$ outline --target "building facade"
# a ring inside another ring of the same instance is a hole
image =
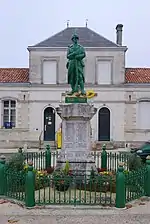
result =
[[[96,33],[87,27],[68,27],[55,35],[33,46],[28,46],[29,56],[29,68],[10,68],[6,69],[0,68],[0,99],[1,103],[0,110],[1,111],[0,122],[1,126],[0,131],[0,148],[9,148],[22,146],[27,143],[29,147],[38,147],[39,143],[39,138],[43,142],[49,142],[54,143],[56,139],[56,133],[62,121],[56,113],[55,108],[59,106],[61,99],[61,94],[69,89],[67,82],[66,56],[68,44],[71,44],[71,36],[75,29],[79,37],[79,43],[84,46],[86,51],[85,68],[85,86],[86,90],[94,90],[98,95],[94,100],[94,104],[97,109],[97,113],[91,121],[93,140],[103,142],[103,141],[114,142],[119,145],[123,146],[127,143],[140,143],[150,139],[150,120],[149,116],[150,106],[150,69],[146,68],[125,68],[125,60],[127,47],[122,45],[122,26],[120,23],[116,28],[117,36],[115,44],[102,36]]]

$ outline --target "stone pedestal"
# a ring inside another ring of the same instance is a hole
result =
[[[77,171],[86,172],[91,171],[92,167],[94,170],[96,169],[95,164],[95,162],[91,156],[91,152],[90,154],[91,148],[91,128],[90,121],[95,114],[97,110],[94,106],[87,103],[76,103],[70,104],[65,103],[60,105],[60,106],[57,110],[58,115],[62,118],[62,148],[60,154],[60,156],[57,161],[57,168],[63,167],[65,164],[66,160],[68,160],[70,164],[73,171]]]

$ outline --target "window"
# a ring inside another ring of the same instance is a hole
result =
[[[99,60],[97,62],[97,83],[100,84],[111,84],[111,61],[107,61]]]
[[[43,63],[43,84],[56,84],[57,80],[57,61],[53,60],[44,60]]]
[[[16,126],[16,101],[14,100],[7,100],[3,101],[3,126],[6,128],[11,128]]]
[[[146,102],[142,101],[144,102],[140,102],[138,103],[137,120],[137,124],[139,129],[150,129],[150,115],[149,117],[150,111],[150,102],[146,101],[148,102],[144,101]]]

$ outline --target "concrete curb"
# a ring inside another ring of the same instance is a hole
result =
[[[90,206],[86,205],[88,206],[82,205],[36,205],[33,207],[26,207],[24,202],[21,202],[14,199],[10,199],[4,196],[2,197],[1,195],[0,199],[1,199],[5,201],[4,203],[10,203],[15,204],[21,207],[29,210],[40,209],[49,209],[66,210],[113,210],[117,209],[114,207],[106,206],[98,205],[100,206],[95,205],[97,206]]]

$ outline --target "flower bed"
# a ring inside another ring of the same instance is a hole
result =
[[[94,175],[95,176],[91,176],[88,182],[86,181],[85,180],[84,184],[82,180],[81,183],[77,184],[77,189],[95,192],[106,192],[111,191],[109,192],[115,193],[116,191],[116,174],[111,172],[104,171]]]
[[[71,184],[72,180],[72,174],[69,163],[67,160],[64,168],[65,169],[59,169],[55,171],[54,170],[53,177],[53,184],[58,191],[67,191]]]

